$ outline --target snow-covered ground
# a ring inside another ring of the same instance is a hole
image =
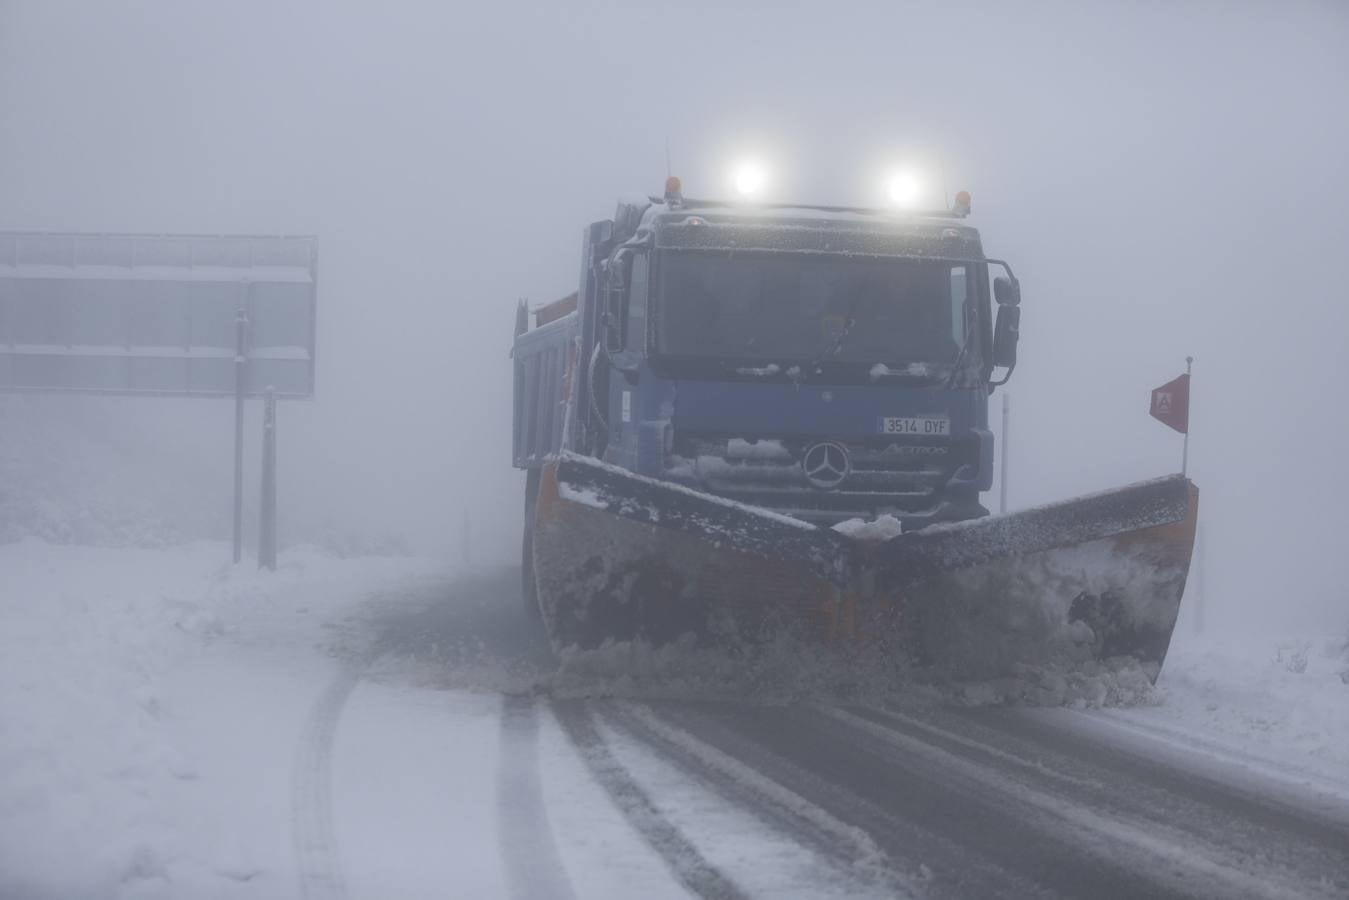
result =
[[[1196,637],[1177,632],[1151,705],[1111,712],[1123,720],[1165,730],[1179,740],[1236,750],[1248,756],[1327,775],[1349,784],[1349,634],[1277,634],[1241,632]]]
[[[462,896],[530,895],[529,873],[508,858],[511,848],[564,872],[577,896],[683,896],[666,865],[617,813],[551,714],[528,701],[517,709],[499,693],[539,682],[492,674],[481,653],[457,656],[474,675],[457,680],[395,660],[373,665],[371,609],[444,603],[459,573],[439,562],[405,558],[340,559],[305,547],[286,551],[276,574],[227,564],[228,547],[215,542],[152,550],[59,546],[28,538],[0,548],[0,898],[357,897],[444,896],[448,884]],[[1103,727],[1270,768],[1342,785],[1349,770],[1349,644],[1341,634],[1193,638],[1179,633],[1152,702],[1132,709],[1089,713]],[[695,850],[741,883],[769,895],[819,896],[832,882],[827,866],[772,835],[756,835],[741,813],[677,775],[620,735],[608,735],[611,755],[658,793],[663,814],[697,837]],[[766,857],[793,862],[764,869],[755,862]]]
[[[0,546],[0,886],[3,897],[230,896],[235,884],[246,896],[260,895],[246,887],[264,874],[291,870],[287,770],[270,756],[281,746],[288,755],[316,690],[327,678],[331,663],[312,643],[325,632],[312,621],[336,622],[381,588],[430,576],[440,567],[407,559],[339,560],[305,549],[287,552],[276,574],[228,565],[228,545],[205,543],[164,550],[114,549],[51,545],[32,539]]]

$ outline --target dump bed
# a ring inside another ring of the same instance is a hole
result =
[[[538,468],[548,459],[556,456],[562,446],[566,399],[565,373],[569,354],[573,353],[578,326],[575,294],[536,310],[534,315],[536,326],[525,330],[516,336],[512,352],[514,363],[514,402],[513,465],[518,468]]]

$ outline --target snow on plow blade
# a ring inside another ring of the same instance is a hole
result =
[[[789,517],[641,476],[585,457],[566,455],[544,468],[537,499],[533,549],[540,606],[554,646],[593,649],[609,641],[639,640],[658,645],[691,633],[704,643],[757,643],[785,636],[834,644],[848,653],[880,653],[956,679],[993,679],[1027,666],[1068,668],[1116,657],[1132,657],[1155,679],[1176,622],[1194,542],[1197,490],[1182,476],[1172,476],[1012,514],[925,529],[879,542],[860,541]]]

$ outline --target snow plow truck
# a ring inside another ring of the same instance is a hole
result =
[[[742,646],[787,637],[905,661],[948,679],[1002,678],[1026,666],[1077,669],[1118,659],[1135,660],[1155,680],[1175,626],[1193,547],[1198,491],[1183,475],[1168,476],[1032,509],[990,516],[980,495],[991,488],[995,441],[988,422],[989,397],[1016,367],[1021,288],[1007,261],[986,256],[964,191],[949,208],[928,212],[693,200],[673,176],[662,195],[619,203],[613,219],[592,223],[583,233],[579,289],[555,303],[517,307],[514,346],[514,465],[527,471],[522,565],[524,602],[559,651],[628,642]]]

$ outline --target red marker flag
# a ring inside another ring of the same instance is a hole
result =
[[[1188,434],[1190,375],[1186,373],[1152,391],[1150,415],[1182,434]]]

